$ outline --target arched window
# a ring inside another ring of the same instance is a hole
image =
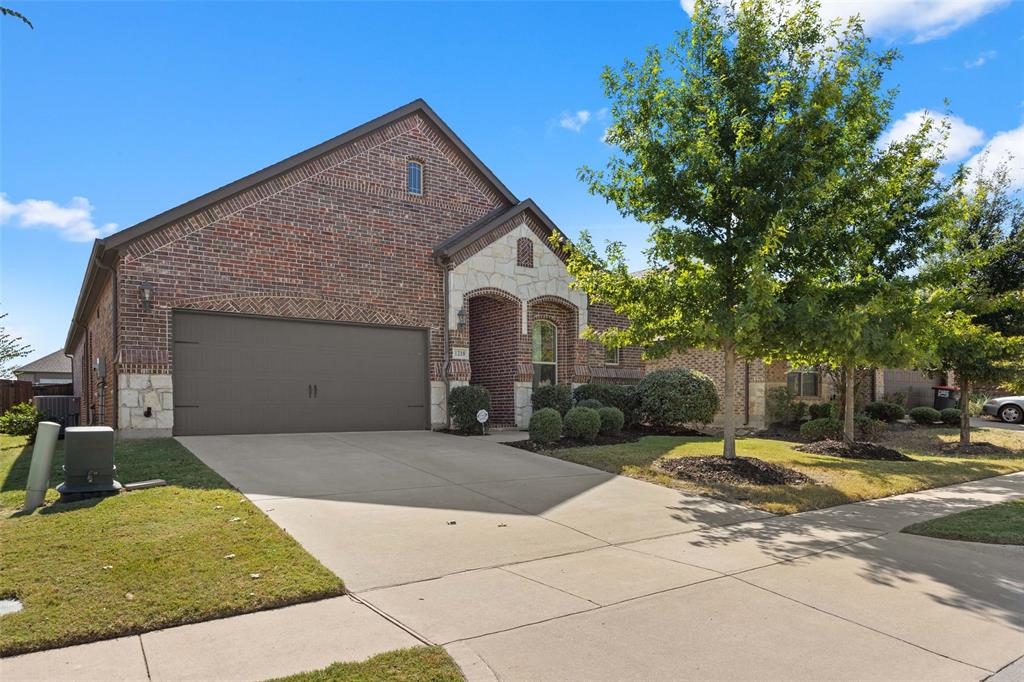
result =
[[[423,165],[420,161],[410,160],[407,165],[407,189],[410,194],[423,195]]]
[[[557,384],[557,329],[554,323],[547,320],[538,320],[533,323],[532,337],[533,384],[535,388],[542,385]]]

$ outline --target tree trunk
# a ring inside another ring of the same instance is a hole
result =
[[[855,404],[855,374],[856,368],[852,363],[848,363],[843,366],[843,372],[845,380],[844,393],[843,434],[843,439],[845,443],[852,443],[855,439],[855,424],[854,420]]]
[[[970,381],[966,379],[960,379],[960,406],[961,410],[960,419],[960,434],[959,443],[961,447],[970,446],[970,417],[969,413],[970,391]]]
[[[731,340],[726,340],[723,345],[725,370],[724,374],[723,419],[724,435],[723,456],[728,459],[735,459],[736,453],[735,406],[735,374],[736,358],[734,345]]]

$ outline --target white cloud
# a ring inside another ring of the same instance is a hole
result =
[[[945,118],[949,125],[949,135],[946,141],[944,156],[944,162],[955,162],[966,158],[977,147],[984,142],[984,131],[966,123],[962,118],[955,116],[947,116],[943,117],[924,109],[908,112],[900,119],[895,122],[879,141],[880,145],[884,146],[894,141],[908,137],[918,130],[926,117],[930,116],[937,119]],[[935,129],[935,140],[939,138],[940,131]]]
[[[988,50],[981,53],[974,59],[964,63],[964,68],[969,69],[978,68],[994,58],[996,56],[997,52],[993,50]]]
[[[1014,129],[996,134],[979,153],[975,154],[967,163],[968,168],[976,170],[983,165],[990,171],[1002,163],[1006,163],[1008,168],[1010,182],[1014,189],[1024,189],[1024,124]]]
[[[913,42],[924,42],[945,36],[989,13],[1009,4],[1009,0],[821,0],[821,14],[825,19],[844,18],[857,14],[863,18],[868,35],[890,38],[910,36]],[[689,15],[693,13],[694,0],[681,0],[682,7]]]
[[[85,197],[73,197],[66,206],[61,206],[54,202],[47,200],[27,199],[17,203],[10,202],[3,193],[0,193],[0,224],[12,223],[21,228],[48,229],[56,231],[61,238],[76,242],[90,241],[110,234],[118,228],[113,222],[97,226],[92,219],[93,207]]]
[[[565,129],[575,132],[581,132],[593,115],[589,110],[580,110],[574,113],[563,112],[559,120],[559,126]]]

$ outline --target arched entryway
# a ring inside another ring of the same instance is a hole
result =
[[[469,355],[471,370],[470,384],[484,386],[490,392],[492,406],[490,422],[492,426],[515,426],[515,408],[514,385],[516,374],[521,322],[521,304],[509,295],[496,292],[480,292],[467,296],[469,339]]]

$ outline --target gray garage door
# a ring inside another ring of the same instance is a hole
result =
[[[427,378],[427,331],[415,329],[390,328],[199,313],[174,312],[174,434],[187,435],[419,429],[429,427],[429,386]]]

